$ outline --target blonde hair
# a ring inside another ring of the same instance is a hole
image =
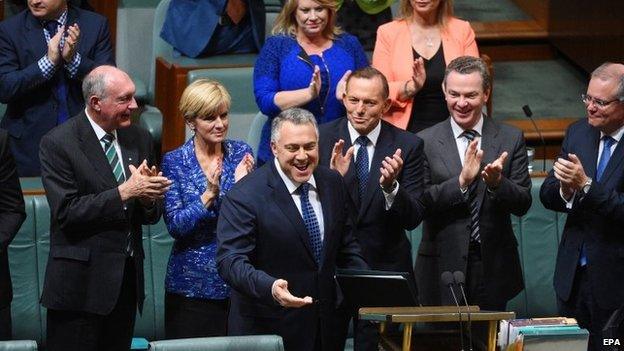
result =
[[[212,116],[218,114],[224,108],[229,111],[231,104],[231,96],[223,85],[217,81],[209,79],[198,79],[189,85],[184,91],[181,97],[179,105],[179,109],[187,123],[192,121],[199,116]]]
[[[297,23],[295,18],[299,0],[286,0],[281,11],[277,17],[274,25],[272,29],[272,34],[275,35],[281,34],[291,36],[296,36],[298,27]],[[336,25],[337,11],[336,1],[328,0],[313,0],[329,12],[327,23],[322,33],[325,38],[333,39],[342,32],[341,28]]]
[[[440,0],[437,10],[436,19],[438,25],[443,28],[445,27],[449,18],[453,16],[453,0]],[[401,19],[410,20],[414,15],[414,9],[411,3],[411,0],[400,0],[399,10],[399,14],[398,18]]]

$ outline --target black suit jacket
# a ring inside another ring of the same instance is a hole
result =
[[[52,130],[42,139],[40,153],[42,164],[42,178],[51,212],[50,250],[41,301],[45,307],[60,310],[82,311],[104,315],[110,313],[115,305],[120,291],[126,259],[125,250],[127,234],[131,231],[134,245],[133,261],[137,272],[137,298],[140,310],[144,299],[143,276],[143,256],[141,225],[157,223],[162,211],[162,203],[158,202],[150,209],[144,208],[136,198],[123,203],[117,190],[118,186],[102,147],[84,112]],[[135,126],[117,130],[126,177],[130,176],[129,163],[137,166],[146,158],[151,165],[151,140],[147,132]]]
[[[423,237],[419,247],[415,270],[422,303],[432,305],[453,304],[449,291],[440,282],[441,273],[445,271],[461,271],[466,273],[468,251],[470,236],[470,206],[467,196],[461,193],[458,178],[462,168],[461,162],[449,118],[419,133],[425,142],[425,176],[426,190],[422,200],[427,210],[423,231]],[[510,215],[523,216],[531,205],[531,182],[528,172],[528,162],[523,133],[516,128],[503,124],[497,124],[489,118],[484,118],[481,147],[484,152],[482,166],[495,160],[505,150],[509,155],[504,165],[501,185],[494,191],[489,193],[484,182],[477,175],[481,244],[485,292],[495,305],[507,302],[523,289],[523,280],[515,236],[512,229]]]
[[[419,199],[424,189],[423,148],[423,141],[415,135],[395,127],[385,121],[381,121],[381,128],[371,163],[369,178],[362,204],[359,199],[358,181],[353,160],[344,178],[348,190],[349,198],[354,205],[356,222],[354,231],[366,259],[372,269],[412,272],[413,268],[410,244],[404,231],[416,228],[422,220],[425,211]],[[392,157],[397,148],[401,148],[401,156],[404,162],[403,168],[397,179],[400,185],[390,210],[385,210],[385,197],[379,184],[381,161],[386,157]],[[329,167],[334,144],[341,139],[345,141],[344,150],[348,149],[351,145],[347,118],[341,118],[320,126],[320,163]]]
[[[321,340],[324,350],[337,350],[343,348],[346,335],[346,327],[336,311],[336,286],[333,278],[337,267],[367,269],[367,265],[361,256],[359,246],[351,234],[350,219],[347,207],[347,195],[340,175],[321,166],[315,170],[314,175],[322,205],[324,225],[324,238],[320,268],[314,258],[308,234],[302,218],[273,162],[269,162],[237,183],[226,195],[221,206],[217,232],[217,260],[219,272],[226,282],[232,286],[229,332],[234,335],[257,334],[278,334],[282,336],[287,350],[305,351],[314,349],[315,340]],[[284,309],[274,301],[271,291],[272,283],[279,278],[287,280],[290,292],[298,297],[311,296],[318,302],[301,308]]]
[[[0,309],[4,308],[9,305],[12,299],[12,289],[8,257],[8,246],[14,238],[26,217],[24,206],[24,202],[14,160],[10,152],[8,144],[8,134],[4,131],[0,130]]]
[[[58,102],[54,92],[54,86],[59,75],[64,74],[67,87],[67,104],[69,115],[73,116],[81,112],[84,108],[81,86],[83,77],[95,67],[104,64],[114,65],[115,61],[110,39],[110,32],[105,18],[98,14],[69,6],[66,25],[77,23],[80,28],[80,38],[76,50],[82,55],[77,75],[70,79],[66,69],[60,67],[51,80],[46,80],[38,67],[38,62],[47,52],[47,45],[41,24],[27,9],[0,23],[0,102],[7,104],[7,110],[0,124],[1,128],[8,130],[10,137],[11,148],[18,166],[19,176],[38,176],[40,165],[38,155],[39,142],[45,134],[57,125],[57,116]]]
[[[621,228],[624,223],[624,161],[624,144],[620,139],[600,180],[596,180],[597,160],[601,133],[584,119],[573,124],[568,128],[559,157],[566,158],[569,152],[576,154],[582,163],[585,173],[594,180],[589,191],[584,197],[579,192],[574,200],[572,209],[567,209],[559,193],[560,185],[552,170],[541,187],[540,198],[545,207],[552,210],[568,213],[563,235],[560,241],[554,277],[554,287],[558,297],[566,302],[570,298],[581,247],[584,243],[588,262],[587,270],[592,293],[601,309],[614,309],[620,307],[624,301],[624,239]]]

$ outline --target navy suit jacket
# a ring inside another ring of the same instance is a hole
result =
[[[59,310],[82,311],[102,315],[108,315],[114,308],[120,293],[126,261],[127,236],[132,234],[133,254],[131,261],[136,265],[137,301],[140,310],[144,298],[142,224],[155,224],[162,213],[162,202],[158,200],[152,208],[145,208],[138,199],[131,199],[122,203],[118,189],[118,185],[100,142],[84,112],[49,132],[41,141],[42,180],[50,208],[50,248],[41,300],[44,307]],[[126,177],[130,176],[129,164],[137,167],[144,160],[153,165],[151,138],[147,132],[134,125],[117,131],[117,138],[121,151]]]
[[[18,166],[19,176],[36,176],[40,174],[40,165],[38,155],[39,143],[44,134],[56,126],[58,102],[53,91],[57,75],[64,74],[67,87],[67,103],[69,116],[74,116],[85,108],[81,88],[83,77],[95,67],[104,64],[115,65],[109,30],[105,17],[98,14],[69,6],[68,12],[67,25],[77,23],[80,28],[80,37],[77,50],[82,56],[77,75],[70,79],[66,69],[60,67],[52,79],[46,81],[38,66],[38,60],[47,54],[47,45],[41,23],[27,10],[21,12],[0,23],[0,102],[8,105],[5,115],[0,124],[0,128],[7,129],[10,135],[10,145]]]
[[[424,189],[423,144],[422,139],[413,134],[395,127],[385,121],[381,121],[381,128],[371,163],[368,184],[361,204],[359,198],[358,181],[353,161],[344,177],[348,190],[349,198],[355,207],[355,234],[361,246],[365,257],[372,269],[413,272],[411,246],[404,231],[416,228],[423,219],[424,209],[419,200]],[[401,148],[404,166],[397,178],[400,185],[390,210],[385,210],[385,197],[379,184],[381,161],[386,157],[392,157],[397,148]],[[346,117],[319,126],[321,164],[329,166],[334,145],[340,139],[345,140],[344,151],[352,146]]]
[[[600,308],[605,309],[614,309],[620,307],[624,301],[624,239],[622,232],[624,221],[624,159],[624,143],[622,139],[618,143],[600,180],[596,180],[597,159],[600,141],[600,131],[589,125],[585,118],[568,127],[559,157],[567,158],[568,153],[575,153],[580,160],[587,175],[593,179],[589,192],[584,196],[577,192],[572,209],[567,209],[559,193],[560,183],[551,171],[541,187],[540,198],[545,207],[552,210],[568,213],[563,235],[560,241],[554,277],[554,287],[558,297],[566,302],[570,297],[575,275],[579,260],[581,245],[585,245],[588,263],[587,269],[592,292]]]
[[[219,18],[225,11],[227,0],[171,0],[160,35],[163,39],[185,55],[191,57],[198,57],[203,53],[213,36],[219,22]],[[265,34],[265,9],[263,0],[243,0],[246,4],[251,23],[252,31],[256,48],[259,52],[264,42]],[[231,43],[223,43],[224,47]]]
[[[229,332],[234,335],[261,334],[278,334],[282,336],[287,350],[305,351],[314,349],[316,341],[320,340],[324,350],[337,350],[343,348],[347,330],[343,319],[339,318],[334,277],[336,267],[367,269],[367,265],[362,257],[356,240],[351,234],[347,195],[340,174],[322,167],[317,168],[314,174],[322,206],[325,230],[320,268],[315,261],[308,234],[303,219],[276,168],[274,162],[269,162],[237,183],[226,195],[221,207],[217,232],[217,260],[219,272],[226,282],[232,286]],[[318,302],[299,308],[283,308],[274,301],[271,291],[272,284],[279,278],[287,280],[290,292],[298,297],[311,296]]]

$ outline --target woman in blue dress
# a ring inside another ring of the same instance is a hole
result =
[[[220,83],[206,79],[200,79],[188,86],[181,97],[180,109],[189,127],[195,135],[179,148],[166,154],[162,163],[163,174],[174,182],[165,196],[165,222],[174,242],[166,273],[165,286],[165,333],[167,339],[191,337],[226,335],[227,318],[229,302],[229,288],[217,273],[215,258],[216,252],[216,230],[220,204],[223,197],[237,181],[253,170],[254,164],[251,147],[243,142],[226,139],[228,127],[228,114],[231,103],[230,95]]]
[[[351,71],[369,65],[366,55],[356,37],[342,31],[335,25],[336,17],[336,0],[287,0],[275,23],[272,36],[267,39],[256,62],[254,70],[254,92],[257,103],[261,112],[270,118],[263,127],[258,154],[258,165],[266,162],[271,156],[269,145],[270,129],[271,120],[282,110],[293,107],[302,107],[313,113],[319,124],[344,116],[344,108],[341,100],[346,78]]]

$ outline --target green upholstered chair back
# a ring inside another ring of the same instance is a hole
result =
[[[160,56],[167,57],[173,57],[173,47],[160,37],[160,33],[165,20],[165,17],[171,0],[161,0],[158,4],[155,10],[152,34],[152,56],[150,62],[150,82],[148,88],[148,94],[150,101],[153,101],[155,94],[155,59]]]
[[[258,112],[254,118],[249,128],[249,131],[247,137],[247,143],[252,147],[257,160],[258,149],[261,137],[262,128],[268,119],[268,117],[260,112]]]
[[[150,343],[149,350],[154,351],[284,351],[282,337],[275,335],[252,335],[250,336],[211,337],[207,338],[196,338],[169,340],[155,341]]]
[[[258,110],[253,91],[253,67],[249,66],[245,67],[217,68],[194,70],[188,72],[187,79],[188,85],[198,79],[206,78],[218,81],[224,85],[231,96],[231,106],[229,120],[228,138],[231,139],[247,141],[248,132],[254,118]]]
[[[0,341],[0,351],[37,351],[37,342],[30,340],[15,340],[11,341]]]

